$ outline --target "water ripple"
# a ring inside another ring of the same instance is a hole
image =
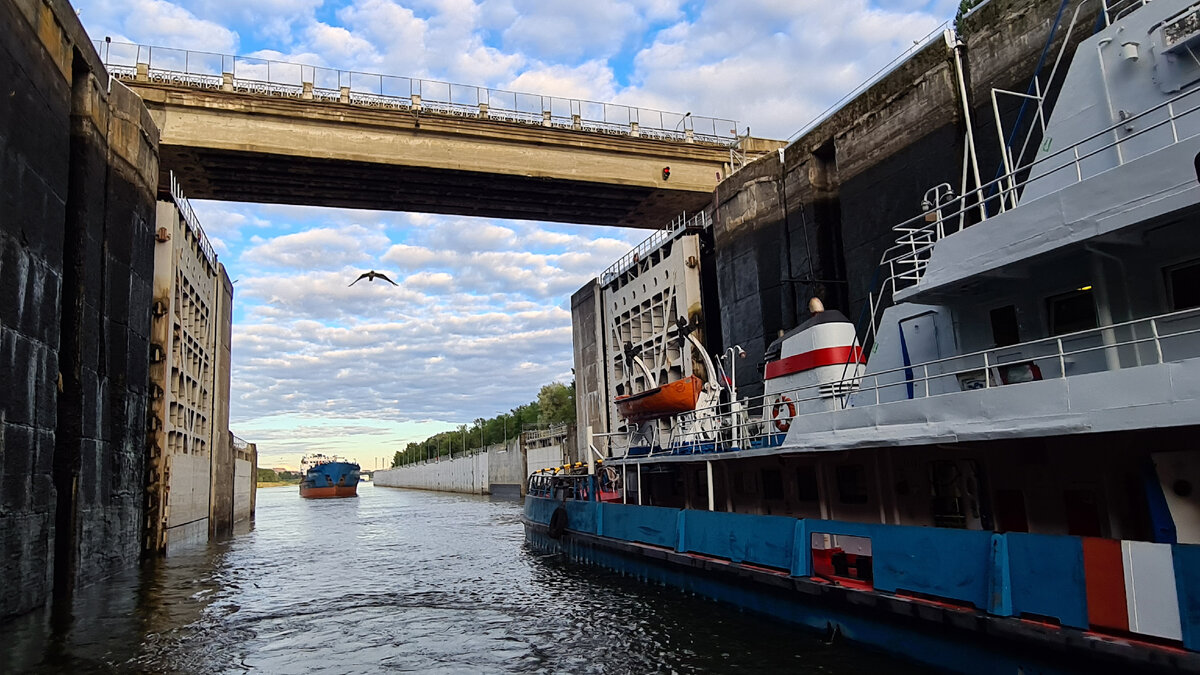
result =
[[[898,672],[904,667],[881,656],[839,645],[828,646],[796,628],[598,568],[532,552],[524,547],[519,504],[475,497],[362,486],[359,499],[304,501],[290,487],[259,490],[256,528],[229,541],[179,555],[82,592],[70,626],[53,630],[44,616],[30,615],[4,626],[14,638],[0,646],[0,672],[305,673],[411,672],[432,673],[641,673],[758,672],[837,673]]]

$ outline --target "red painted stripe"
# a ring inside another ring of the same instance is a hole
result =
[[[860,346],[840,346],[813,350],[768,363],[765,369],[765,379],[771,379],[824,366],[852,363],[867,363]]]
[[[1091,626],[1125,631],[1129,631],[1121,542],[1117,540],[1088,537],[1082,537],[1088,618]]]

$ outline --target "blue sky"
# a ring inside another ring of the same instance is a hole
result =
[[[571,378],[569,296],[648,233],[621,229],[413,214],[196,201],[196,210],[236,285],[232,421],[234,432],[259,444],[262,466],[295,465],[306,450],[350,454],[368,468],[412,440],[529,402],[543,383]],[[758,136],[784,139],[917,40],[953,16],[957,1],[751,0],[739,1],[623,0],[573,3],[556,0],[252,0],[86,0],[73,3],[92,38],[276,59],[349,70],[418,77],[540,94],[619,103],[735,120]],[[348,283],[367,268],[383,271],[402,285]]]

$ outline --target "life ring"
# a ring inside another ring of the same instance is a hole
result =
[[[787,432],[790,427],[791,419],[797,414],[793,400],[786,396],[781,396],[774,405],[772,409],[772,415],[775,427],[781,432]],[[786,416],[781,417],[782,406],[786,406],[787,412]]]
[[[566,529],[568,520],[566,508],[559,506],[554,511],[548,525],[548,535],[553,539],[560,539]]]

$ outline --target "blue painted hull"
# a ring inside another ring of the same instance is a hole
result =
[[[311,467],[307,472],[299,487],[300,495],[305,498],[319,498],[352,497],[357,496],[360,466],[356,464],[347,462],[328,462]]]
[[[1200,660],[1196,652],[1118,636],[1103,636],[1088,631],[1086,604],[1081,618],[1077,613],[1078,599],[1070,569],[1079,538],[1001,535],[988,532],[886,526],[576,501],[531,496],[526,498],[525,533],[528,544],[541,551],[565,553],[571,560],[598,565],[658,583],[667,584],[824,633],[836,631],[847,639],[948,671],[979,673],[1162,672],[1195,672]],[[870,581],[857,587],[819,578],[809,548],[813,534],[828,532],[865,535],[873,539],[876,569]],[[551,537],[552,514],[562,504],[569,523],[561,537]],[[1037,610],[1056,612],[1063,617],[1059,625],[1020,618],[1024,614],[1042,616]],[[1200,575],[1185,571],[1185,586]],[[994,572],[994,567],[1012,571],[1008,577]],[[1069,627],[1083,620],[1083,629]]]

